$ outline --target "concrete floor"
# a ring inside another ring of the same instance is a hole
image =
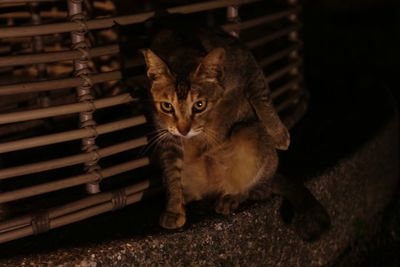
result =
[[[355,262],[362,262],[351,257],[352,252],[379,233],[385,208],[392,199],[395,192],[398,179],[398,153],[397,149],[398,125],[396,116],[392,118],[375,132],[369,140],[358,147],[356,151],[349,154],[307,181],[307,186],[326,208],[332,220],[332,228],[317,241],[310,243],[304,242],[292,231],[291,227],[283,223],[279,213],[281,201],[278,197],[263,203],[245,203],[235,214],[225,217],[215,215],[208,202],[196,203],[190,206],[188,212],[188,223],[184,229],[176,231],[161,230],[157,225],[158,215],[162,207],[161,201],[156,199],[117,212],[104,215],[36,237],[32,237],[2,245],[0,249],[0,266],[141,266],[145,265],[190,266],[329,266],[352,262],[351,266],[357,266]]]

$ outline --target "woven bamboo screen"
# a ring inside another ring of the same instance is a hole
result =
[[[134,98],[123,87],[119,58],[118,35],[113,27],[116,22],[121,25],[139,25],[154,14],[146,3],[127,14],[120,3],[125,1],[45,0],[0,0],[0,204],[0,243],[39,233],[129,205],[142,200],[143,194],[153,187],[152,174],[147,155],[147,134],[146,118],[135,107],[140,105],[140,99]],[[305,112],[307,95],[302,86],[301,61],[301,43],[298,32],[299,28],[298,14],[300,10],[295,1],[271,1],[271,10],[264,1],[250,0],[221,0],[217,1],[186,1],[182,4],[171,2],[170,13],[205,14],[210,24],[221,24],[226,31],[241,38],[254,53],[265,72],[270,85],[275,106],[290,128]],[[134,82],[141,83],[145,78],[143,72],[132,78]],[[141,66],[145,63],[138,55],[132,65]]]

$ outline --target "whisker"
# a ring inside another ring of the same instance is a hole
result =
[[[143,147],[141,151],[139,151],[139,155],[142,156],[147,153],[150,149],[154,147],[157,142],[157,140],[166,134],[168,134],[168,131],[164,129],[159,129],[152,132],[156,133],[156,134],[148,140],[148,144],[147,145]]]
[[[216,132],[210,129],[208,129],[205,131],[204,132],[207,137],[208,141],[212,143],[209,145],[219,145],[221,142],[217,136]]]
[[[158,145],[163,146],[164,146],[168,145],[171,140],[170,135],[165,135],[161,138],[160,139]]]
[[[205,150],[207,151],[209,148],[209,142],[207,136],[208,135],[204,132],[203,131],[203,135],[199,135],[200,138],[202,138],[202,141],[203,139],[206,146]]]

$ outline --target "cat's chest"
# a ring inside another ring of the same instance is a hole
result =
[[[220,160],[221,152],[218,146],[208,150],[204,142],[188,142],[183,142],[183,149],[184,153],[182,169],[182,175],[181,180],[186,201],[199,200],[206,194],[215,193],[219,190],[221,182],[217,174],[216,170],[225,171],[225,163]]]
[[[205,149],[205,145],[204,142],[192,139],[187,139],[189,140],[184,139],[182,142],[182,148],[183,150],[184,162],[190,163],[189,162],[198,160],[203,154]]]

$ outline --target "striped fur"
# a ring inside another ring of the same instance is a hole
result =
[[[163,30],[157,35],[150,49],[142,50],[147,66],[147,74],[151,82],[150,90],[154,105],[154,116],[155,122],[160,132],[160,157],[164,173],[164,182],[167,193],[166,211],[161,215],[160,222],[161,226],[172,229],[181,227],[186,223],[185,204],[191,201],[201,199],[209,195],[216,195],[218,198],[215,209],[217,213],[228,214],[238,207],[239,203],[246,199],[258,184],[268,184],[277,169],[278,161],[276,149],[287,149],[290,138],[287,130],[280,120],[271,103],[269,92],[262,71],[258,66],[249,51],[241,46],[236,39],[224,34],[199,30],[179,33],[179,28]]]

